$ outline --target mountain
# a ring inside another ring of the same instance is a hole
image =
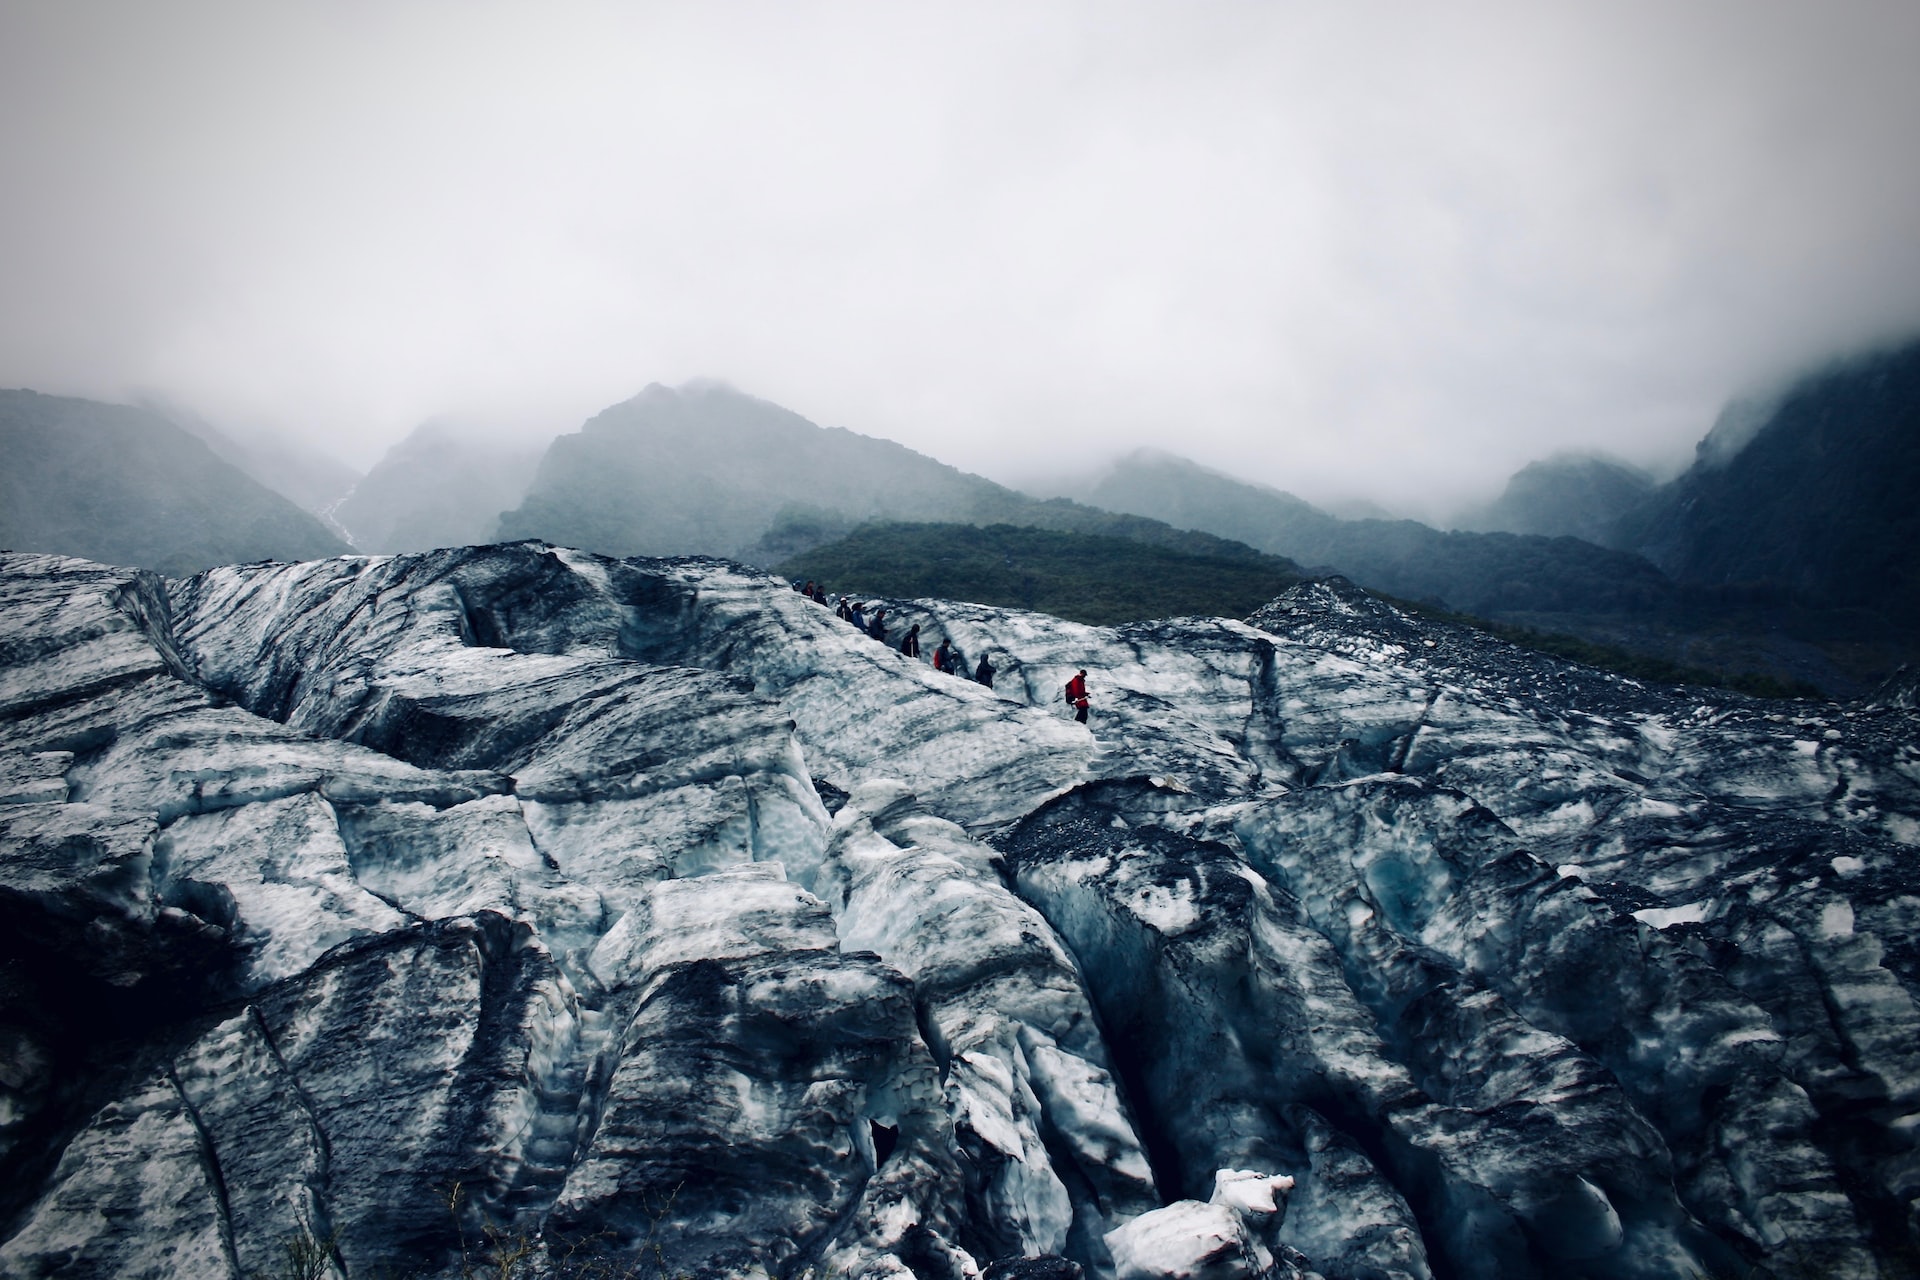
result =
[[[1600,546],[1616,546],[1621,519],[1645,505],[1657,487],[1651,475],[1629,464],[1594,455],[1565,454],[1528,464],[1510,478],[1499,499],[1460,518],[1458,527],[1474,530],[1575,537]]]
[[[1920,1272],[1910,1121],[1920,1069],[1920,784],[1911,765],[1920,714],[1891,704],[1823,707],[1640,685],[1407,614],[1335,580],[1300,583],[1244,621],[1192,618],[1108,628],[936,599],[889,602],[928,637],[997,656],[991,690],[876,645],[774,577],[710,559],[617,560],[526,542],[383,558],[217,568],[183,582],[51,556],[0,559],[0,1275],[69,1277],[286,1275],[457,1276],[1327,1277],[1903,1277]],[[1082,727],[1051,702],[1067,675],[1086,667],[1094,710]]]
[[[216,456],[201,439],[147,410],[13,389],[0,395],[0,545],[17,550],[58,552],[184,576],[217,564],[262,559],[302,559],[341,553],[349,549],[313,516]]]
[[[361,480],[361,473],[320,450],[292,441],[263,436],[241,440],[219,429],[195,413],[160,401],[142,401],[137,405],[201,438],[219,458],[234,465],[255,481],[294,502],[298,507],[327,521],[327,512]]]
[[[748,557],[782,511],[796,506],[854,524],[875,518],[968,520],[1019,500],[1008,491],[894,443],[835,428],[823,429],[795,413],[714,382],[698,382],[676,389],[657,384],[589,420],[580,432],[560,437],[550,446],[522,503],[499,518],[500,538],[538,537],[613,554],[701,554]]]
[[[518,504],[526,493],[543,451],[537,446],[492,440],[439,420],[422,424],[395,446],[332,508],[331,516],[347,533],[357,549],[369,552],[401,552],[480,543],[490,540],[502,513]]]
[[[1735,405],[1700,444],[1695,464],[1622,525],[1621,541],[1642,551],[1681,583],[1740,599],[1817,609],[1866,611],[1907,632],[1920,621],[1920,374],[1920,342],[1842,364],[1800,381],[1769,403]]]
[[[1072,487],[1073,496],[1093,506],[1145,515],[1183,527],[1199,528],[1264,549],[1278,536],[1306,542],[1322,540],[1340,521],[1292,494],[1263,485],[1239,480],[1164,451],[1142,448],[1122,458],[1105,471]]]
[[[1673,586],[1655,566],[1638,556],[1563,537],[1441,531],[1411,520],[1340,520],[1290,494],[1230,477],[1168,454],[1142,450],[1120,460],[1084,492],[1091,503],[1217,534],[1314,568],[1336,571],[1371,589],[1411,599],[1440,601],[1457,610],[1492,617],[1581,613],[1642,613],[1670,606]]]
[[[814,580],[832,591],[897,596],[932,596],[1031,610],[1081,622],[1108,624],[1194,614],[1239,616],[1249,613],[1301,579],[1296,565],[1275,557],[1182,550],[1116,537],[1004,525],[914,524],[866,524],[838,541],[809,549],[774,570],[793,581]]]
[[[579,432],[553,441],[521,506],[500,516],[499,538],[537,537],[612,554],[711,554],[772,566],[849,535],[869,522],[1002,524],[1131,541],[1194,556],[1264,563],[1260,553],[1228,539],[1139,515],[1104,510],[1061,499],[1039,500],[888,441],[818,426],[797,414],[715,382],[695,382],[676,389],[654,384],[635,398],[600,413]]]

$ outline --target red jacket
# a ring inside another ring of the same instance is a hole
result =
[[[1088,700],[1087,690],[1084,677],[1077,674],[1066,683],[1065,694],[1068,701],[1078,707],[1086,704]]]

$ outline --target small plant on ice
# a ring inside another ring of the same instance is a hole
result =
[[[324,1239],[317,1236],[309,1216],[304,1209],[295,1209],[296,1230],[281,1240],[280,1266],[272,1273],[255,1272],[255,1280],[324,1280],[335,1273],[335,1255],[339,1241],[339,1233],[336,1229]]]
[[[446,1202],[459,1241],[459,1280],[668,1280],[671,1276],[665,1251],[664,1227],[680,1188],[676,1186],[656,1207],[646,1198],[641,1202],[649,1224],[647,1236],[629,1258],[617,1260],[598,1250],[613,1234],[608,1232],[571,1239],[561,1247],[536,1235],[483,1222],[478,1240],[470,1239],[460,1210],[467,1197],[463,1186],[457,1182],[447,1191]],[[296,1210],[296,1229],[282,1240],[280,1266],[269,1272],[255,1272],[249,1280],[325,1280],[344,1273],[337,1265],[338,1229],[323,1239],[317,1235],[306,1212]],[[403,1280],[414,1280],[429,1273],[414,1272]]]
[[[648,1237],[639,1245],[637,1259],[623,1262],[595,1252],[594,1246],[611,1237],[610,1231],[573,1239],[556,1253],[554,1244],[522,1231],[511,1231],[490,1223],[481,1225],[482,1240],[470,1243],[461,1220],[460,1207],[465,1195],[462,1185],[456,1182],[448,1194],[448,1207],[460,1242],[460,1280],[602,1280],[667,1280],[669,1273],[661,1230],[680,1188],[667,1196],[657,1210],[642,1200],[649,1222]]]

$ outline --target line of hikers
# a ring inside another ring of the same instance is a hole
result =
[[[844,594],[839,597],[835,610],[836,616],[883,645],[892,643],[887,633],[885,608],[876,604],[870,617],[864,603]],[[957,646],[944,637],[931,655],[931,663],[937,670],[963,678],[967,675],[965,660]],[[918,660],[922,655],[919,623],[911,625],[897,646],[904,656]],[[984,652],[973,669],[972,680],[986,687],[992,688],[996,669],[990,661],[990,654]],[[811,579],[803,585],[796,584],[795,589],[822,606],[829,606],[828,594]]]
[[[837,616],[880,643],[890,644],[885,623],[885,607],[877,605],[869,618],[864,603],[842,593],[835,609]],[[1061,697],[1075,710],[1075,720],[1083,725],[1087,722],[1090,706],[1086,669],[1079,669],[1064,687]],[[965,660],[958,648],[944,637],[932,654],[931,663],[937,670],[965,678]],[[903,655],[918,660],[921,656],[920,625],[914,622],[899,643],[898,648]],[[989,688],[993,686],[995,670],[989,655],[983,653],[972,675],[976,682]],[[795,589],[822,606],[829,605],[828,594],[811,579],[803,585],[795,583]]]

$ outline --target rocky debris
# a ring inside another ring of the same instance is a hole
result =
[[[1888,676],[1869,696],[1870,702],[1904,710],[1913,710],[1920,707],[1920,671],[1904,663]]]
[[[291,1236],[325,1248],[340,1276],[458,1275],[505,1251],[513,1275],[563,1276],[583,1262],[701,1277],[1254,1275],[1348,1277],[1920,1276],[1920,863],[1920,719],[1891,700],[1842,707],[1645,687],[1403,614],[1337,580],[1303,583],[1247,622],[1186,618],[1108,630],[947,601],[892,601],[889,612],[1001,668],[992,691],[881,647],[775,579],[711,559],[617,561],[530,542],[410,556],[222,567],[181,583],[43,555],[0,558],[0,1276],[261,1275]],[[1083,666],[1095,699],[1085,727],[1050,699]]]
[[[1054,1255],[1035,1256],[1003,1259],[988,1265],[983,1273],[983,1280],[1081,1280],[1084,1272],[1077,1262]]]

